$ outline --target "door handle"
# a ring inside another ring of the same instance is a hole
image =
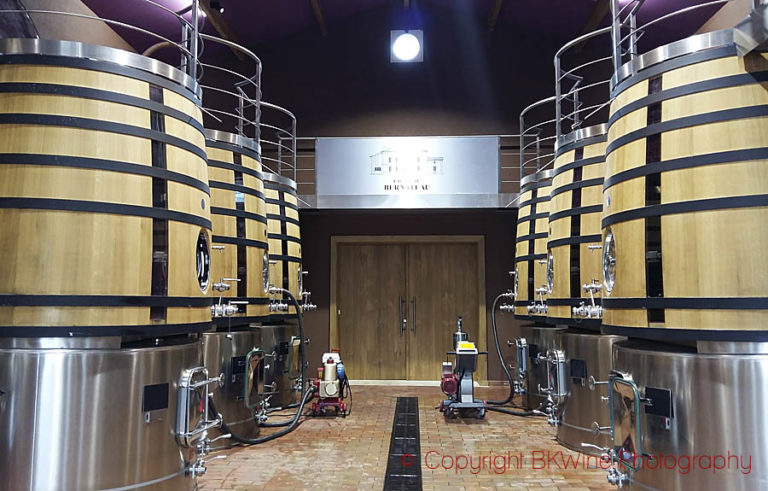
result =
[[[406,330],[407,316],[403,312],[403,307],[406,300],[400,295],[398,301],[399,312],[399,316],[398,320],[399,326],[399,332],[401,336]]]
[[[416,328],[416,298],[414,295],[411,300],[411,306],[412,324],[411,329],[414,334],[415,334]]]

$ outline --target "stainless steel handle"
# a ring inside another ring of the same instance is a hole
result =
[[[415,335],[416,327],[416,298],[414,295],[411,300],[411,307],[412,323],[411,330]]]
[[[403,313],[403,305],[405,300],[402,296],[398,296],[398,304],[399,312],[398,316],[399,332],[402,336],[406,329],[406,324],[407,320]]]

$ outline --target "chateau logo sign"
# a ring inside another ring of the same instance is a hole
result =
[[[414,152],[397,151],[385,146],[381,151],[369,156],[370,164],[370,175],[385,176],[389,180],[382,185],[384,193],[399,192],[429,192],[432,186],[430,177],[436,175],[442,175],[445,162],[445,157],[431,155],[428,149],[421,149]]]
[[[434,196],[479,195],[492,195],[498,193],[498,166],[499,158],[498,137],[393,137],[367,138],[318,138],[316,145],[317,196],[342,197],[362,196],[375,197],[374,203],[384,203],[388,206],[421,206]]]

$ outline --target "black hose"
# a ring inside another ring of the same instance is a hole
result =
[[[268,428],[273,427],[283,427],[290,426],[295,418],[295,416],[290,420],[277,423],[264,422],[259,424],[260,427],[264,427]],[[295,407],[302,407],[303,412],[303,402],[295,403]],[[286,417],[291,415],[289,414],[285,415],[274,415],[274,417]],[[312,387],[312,392],[314,392],[314,387]]]
[[[342,387],[342,400],[344,397],[344,385],[346,386],[348,395],[349,395],[349,403],[347,407],[347,416],[351,415],[352,409],[352,392],[348,377],[345,375],[344,381]]]
[[[255,438],[246,438],[234,433],[222,419],[221,429],[223,433],[230,433],[231,439],[239,443],[247,445],[253,445],[262,443],[273,440],[291,432],[297,427],[303,412],[304,407],[307,401],[314,395],[315,387],[311,386],[305,392],[306,382],[306,369],[305,336],[303,324],[303,317],[300,305],[294,296],[288,290],[282,289],[276,289],[288,296],[296,311],[298,324],[300,341],[301,385],[302,400],[299,404],[298,409],[294,417],[287,425],[285,429],[263,437]],[[209,396],[209,407],[213,410],[214,414],[219,415],[213,402],[213,398]],[[259,426],[271,427],[269,426],[286,426],[284,423],[269,424],[265,423]]]
[[[221,426],[222,433],[229,434],[232,440],[245,445],[254,445],[267,442],[288,434],[298,426],[303,409],[305,403],[314,396],[314,387],[311,387],[304,396],[300,405],[300,410],[298,411],[288,427],[282,430],[266,436],[252,439],[243,437],[233,432],[223,420]],[[212,396],[209,399],[209,407],[214,413],[218,414]]]
[[[531,416],[535,414],[533,411],[515,411],[500,407],[488,406],[486,409],[490,411],[494,411],[502,413],[511,415],[524,417]]]
[[[486,401],[487,404],[498,405],[503,405],[509,403],[513,399],[515,394],[514,387],[514,381],[505,361],[502,354],[498,337],[496,321],[496,310],[498,303],[507,294],[499,294],[494,300],[492,306],[492,330],[494,338],[497,356],[506,375],[509,385],[509,392],[507,398],[501,401]]]
[[[295,403],[288,404],[284,406],[282,406],[274,407],[267,410],[267,414],[270,414],[274,412],[277,412],[298,407],[300,405],[300,401]]]

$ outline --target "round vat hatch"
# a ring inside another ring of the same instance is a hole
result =
[[[607,293],[610,293],[614,288],[616,272],[616,241],[611,229],[609,228],[606,234],[603,249],[603,281]]]
[[[198,236],[196,248],[196,269],[197,277],[201,291],[205,293],[209,284],[210,274],[210,255],[209,242],[205,231],[203,229]]]

